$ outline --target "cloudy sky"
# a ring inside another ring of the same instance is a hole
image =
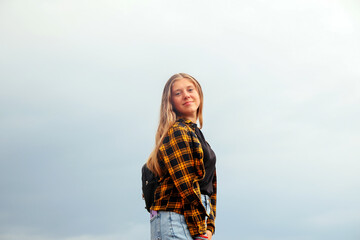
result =
[[[0,0],[0,240],[149,240],[149,218],[141,198],[140,169],[153,147],[162,89],[168,78],[174,73],[185,72],[194,76],[202,85],[205,95],[203,132],[217,154],[218,181],[219,189],[216,239],[269,240],[360,240],[360,36],[360,3],[355,0],[242,0],[146,0],[103,1],[65,0]]]

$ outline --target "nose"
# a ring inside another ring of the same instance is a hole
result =
[[[190,94],[186,91],[185,90],[184,97],[186,99],[190,97]]]

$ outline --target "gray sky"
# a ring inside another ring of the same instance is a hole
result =
[[[219,189],[216,239],[264,240],[356,240],[360,238],[360,110],[360,3],[354,0],[338,1],[313,0],[237,1],[174,0],[154,1],[79,1],[40,1],[0,0],[0,240],[149,240],[149,224],[141,194],[140,169],[153,147],[162,89],[168,78],[174,73],[185,72],[197,78],[202,85],[205,96],[203,132],[217,154],[218,181]]]

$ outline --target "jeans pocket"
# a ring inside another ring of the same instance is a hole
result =
[[[160,214],[158,213],[157,215],[153,215],[150,220],[151,235],[151,239],[154,240],[162,239],[161,238],[161,228],[160,224],[161,224],[160,218]]]
[[[157,214],[156,216],[152,216],[150,219],[150,223],[154,221],[155,219],[159,217]]]

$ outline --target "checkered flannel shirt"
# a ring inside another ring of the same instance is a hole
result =
[[[160,165],[163,171],[163,176],[159,179],[160,186],[156,189],[154,203],[151,209],[157,211],[172,211],[184,215],[190,234],[194,237],[200,234],[205,234],[207,229],[214,233],[215,229],[216,205],[216,189],[217,185],[216,176],[216,169],[214,176],[213,185],[214,193],[210,197],[211,211],[208,215],[201,201],[201,194],[198,181],[204,177],[205,171],[203,161],[203,151],[198,138],[195,133],[196,124],[188,120],[179,119],[175,123],[168,131],[159,149],[158,156]],[[206,215],[209,218],[205,224]]]

